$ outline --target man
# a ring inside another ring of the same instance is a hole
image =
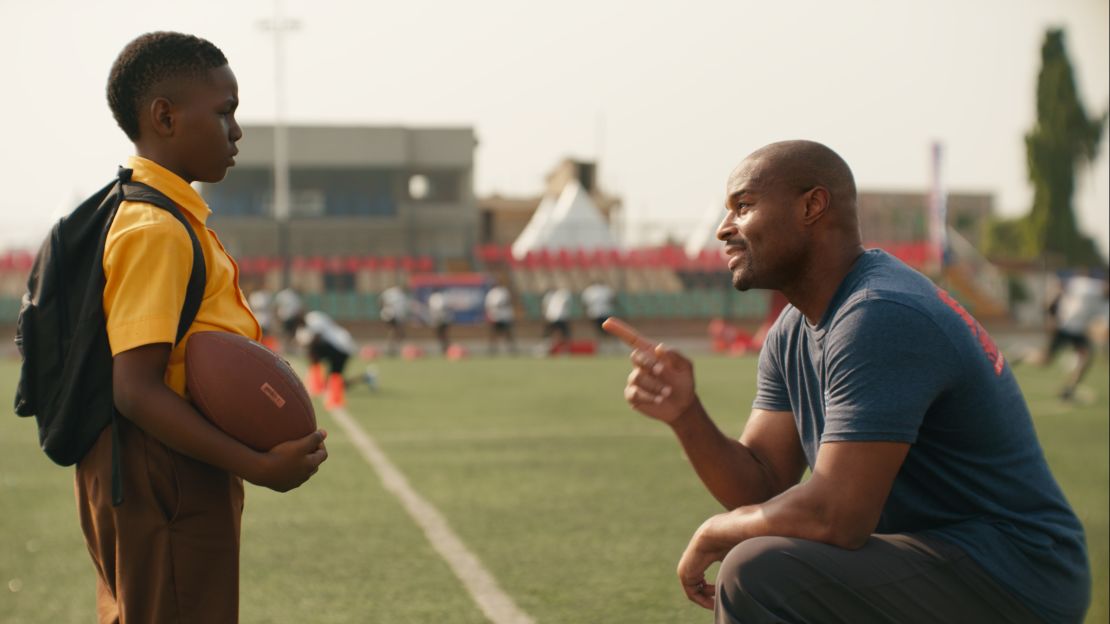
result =
[[[1090,581],[1083,530],[1048,469],[1023,398],[1012,373],[985,330],[944,291],[883,251],[862,249],[857,218],[854,180],[846,163],[827,147],[807,140],[770,144],[743,160],[727,181],[727,213],[716,234],[726,247],[734,287],[779,290],[790,302],[770,331],[760,356],[756,399],[740,440],[728,439],[707,415],[696,395],[691,362],[676,352],[632,335],[622,336],[636,347],[625,396],[634,409],[670,425],[702,481],[728,511],[708,519],[696,531],[680,561],[677,572],[688,599],[716,611],[716,622],[1081,622],[1089,600]],[[714,584],[707,584],[704,571],[715,561],[723,561]]]

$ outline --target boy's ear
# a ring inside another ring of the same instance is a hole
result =
[[[149,119],[151,123],[153,131],[160,137],[169,137],[173,135],[175,127],[175,108],[172,102],[167,98],[162,96],[153,98],[148,109]]]

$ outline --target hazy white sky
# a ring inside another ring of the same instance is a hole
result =
[[[947,156],[944,174],[950,190],[990,191],[1003,214],[1027,212],[1032,196],[1026,177],[1023,135],[1034,121],[1034,88],[1045,27],[1064,26],[1082,97],[1090,114],[1106,110],[1110,88],[1110,15],[1107,0],[847,0],[820,2],[725,0],[663,3],[599,0],[544,2],[512,0],[361,2],[285,0],[285,13],[301,23],[287,42],[286,117],[294,123],[436,125],[473,125],[479,137],[475,171],[477,193],[536,194],[548,169],[562,156],[601,157],[601,182],[623,197],[630,222],[662,222],[684,232],[721,196],[726,175],[745,154],[774,139],[808,138],[824,142],[846,157],[862,190],[922,190],[929,180],[929,142],[942,140]],[[37,243],[51,221],[109,178],[132,149],[106,109],[104,86],[110,65],[126,41],[149,30],[180,30],[208,38],[223,49],[240,81],[240,122],[269,123],[274,112],[272,39],[257,24],[274,13],[271,0],[110,1],[0,0],[0,49],[5,97],[0,98],[0,180],[0,246]],[[1098,159],[1080,179],[1076,199],[1082,225],[1108,250],[1108,150],[1104,139]]]

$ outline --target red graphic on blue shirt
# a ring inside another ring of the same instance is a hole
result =
[[[996,376],[1000,375],[1004,367],[1005,363],[1003,356],[985,329],[949,293],[938,287],[937,291],[938,297],[961,317],[972,333],[978,340],[993,368]]]

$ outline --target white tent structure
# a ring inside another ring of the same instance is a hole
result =
[[[687,238],[684,247],[687,257],[693,258],[698,257],[704,250],[714,250],[721,251],[723,245],[716,237],[717,228],[724,216],[724,203],[719,200],[707,206]]]
[[[577,180],[570,180],[563,189],[556,201],[548,204],[549,198],[545,198],[512,247],[514,257],[521,258],[529,252],[544,249],[580,249],[589,250],[618,248],[618,244],[608,224],[589,195]]]
[[[523,258],[528,252],[543,247],[540,243],[547,230],[556,202],[551,196],[545,195],[533,215],[511,247],[512,255],[516,258]]]

